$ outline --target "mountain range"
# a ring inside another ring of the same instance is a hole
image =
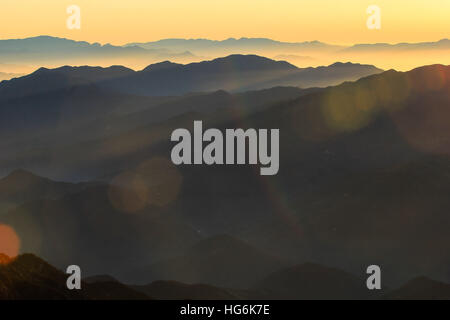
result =
[[[446,297],[450,260],[449,212],[450,172],[450,67],[442,64],[427,65],[405,72],[378,69],[371,64],[334,63],[324,67],[299,68],[285,61],[275,61],[262,56],[237,54],[189,64],[147,61],[178,52],[175,46],[232,47],[246,46],[254,53],[255,48],[282,48],[272,55],[308,57],[323,50],[335,60],[337,55],[377,53],[380,59],[386,59],[380,51],[397,51],[384,43],[367,49],[364,45],[349,48],[329,46],[318,42],[290,45],[263,39],[230,40],[224,43],[170,40],[151,44],[173,48],[143,48],[138,45],[116,47],[42,37],[33,39],[0,42],[0,55],[5,62],[20,64],[44,59],[58,68],[41,68],[26,76],[0,82],[0,180],[0,223],[10,227],[20,240],[22,253],[29,252],[48,261],[54,268],[30,255],[20,256],[0,268],[0,276],[13,279],[0,292],[6,297],[29,297],[36,293],[23,289],[45,287],[45,296],[60,298],[85,298],[89,296],[67,296],[60,283],[64,275],[57,272],[74,263],[81,266],[85,276],[108,275],[91,282],[92,296],[105,297],[111,290],[141,298],[219,297],[254,297],[298,299],[319,298],[357,298]],[[181,127],[191,130],[194,120],[202,120],[204,129],[211,128],[275,128],[280,130],[280,172],[274,177],[256,175],[257,166],[175,166],[170,159],[172,131]],[[101,67],[60,67],[59,53],[66,53],[71,65],[85,59],[118,59],[139,57],[146,67],[138,71],[123,66]],[[367,266],[376,263],[383,269],[383,285],[400,289],[369,297],[360,285]],[[447,50],[447,40],[436,43],[394,46],[403,52],[418,50],[431,59]],[[49,275],[35,286],[25,271],[33,264],[49,271]]]
[[[121,46],[117,45],[92,43],[48,36],[39,36],[25,39],[18,39],[0,40],[0,58],[4,64],[0,64],[0,72],[22,74],[25,67],[31,71],[41,67],[54,68],[64,65],[97,65],[105,67],[113,65],[123,65],[136,69],[141,69],[150,64],[168,60],[180,63],[200,62],[234,54],[251,54],[263,56],[270,58],[286,60],[300,67],[328,65],[336,61],[350,61],[363,64],[374,64],[384,69],[408,70],[421,65],[441,63],[446,64],[450,63],[447,57],[450,47],[448,38],[433,42],[389,44],[385,43],[359,44],[348,46],[329,44],[318,41],[294,42],[284,42],[263,38],[244,38],[236,39],[232,38],[220,41],[204,39],[164,39],[150,42],[132,43]]]
[[[10,100],[18,96],[19,92],[21,97],[45,91],[53,91],[70,86],[92,84],[96,84],[102,88],[116,92],[146,96],[166,96],[208,91],[225,90],[233,92],[272,88],[276,86],[321,87],[333,85],[346,81],[352,81],[368,75],[383,72],[374,66],[345,63],[335,63],[327,67],[309,68],[300,69],[284,61],[277,61],[253,55],[233,55],[222,58],[184,65],[172,63],[167,61],[151,65],[140,71],[136,72],[125,67],[115,66],[107,68],[93,67],[63,67],[55,69],[48,69],[42,68],[27,76],[0,83],[0,94],[2,100]]]
[[[241,300],[254,299],[263,300],[267,299],[310,300],[375,299],[396,300],[400,299],[431,300],[449,300],[450,285],[423,277],[413,279],[396,290],[385,289],[381,292],[370,292],[361,288],[361,280],[341,270],[328,268],[314,264],[304,264],[270,274],[255,287],[247,290],[217,287],[203,284],[188,284],[172,281],[156,281],[146,285],[126,285],[109,276],[100,276],[84,278],[81,285],[81,290],[68,290],[65,286],[68,275],[50,265],[35,255],[27,254],[21,255],[14,259],[0,254],[0,300],[26,300],[30,299],[51,300],[147,300],[151,299],[172,300]]]
[[[295,43],[283,42],[277,41],[265,38],[242,38],[238,39],[232,38],[220,41],[205,39],[164,39],[156,41],[143,43],[130,43],[125,46],[130,47],[136,46],[148,49],[167,49],[175,51],[186,50],[196,52],[200,55],[213,56],[218,56],[226,54],[233,54],[237,53],[250,54],[258,54],[266,53],[273,54],[277,52],[291,53],[296,52],[327,52],[339,50],[345,47],[341,46],[328,44],[317,41],[293,42]]]
[[[12,259],[4,255],[0,254],[0,300],[117,300],[148,300],[149,297],[124,285],[117,282],[95,283],[82,283],[82,291],[74,290],[72,291],[67,289],[66,284],[67,275],[61,271],[34,255],[28,254],[20,255],[19,257]]]
[[[3,173],[7,173],[8,168],[26,167],[29,158],[33,158],[34,164],[39,164],[55,152],[57,148],[116,135],[147,125],[192,112],[210,113],[222,109],[230,114],[233,110],[243,115],[266,107],[275,102],[292,99],[320,89],[314,88],[300,89],[296,86],[330,85],[337,82],[352,80],[382,71],[370,66],[336,63],[328,67],[299,69],[287,63],[254,56],[237,55],[205,62],[185,65],[174,64],[169,62],[152,65],[139,72],[120,66],[106,68],[94,67],[63,67],[55,69],[42,68],[32,74],[0,83],[0,143],[4,151],[0,157]],[[31,134],[36,141],[32,144],[28,143]],[[291,84],[296,87],[279,87]]]
[[[199,241],[223,234],[242,240],[263,254],[293,263],[311,261],[357,274],[374,261],[391,271],[384,278],[392,287],[420,274],[448,282],[448,231],[448,180],[450,173],[448,137],[449,127],[450,71],[448,66],[434,65],[419,68],[405,73],[392,70],[328,88],[309,90],[281,88],[234,94],[222,91],[178,97],[147,98],[161,104],[153,110],[134,106],[136,112],[126,113],[126,104],[114,114],[114,120],[102,122],[84,120],[81,126],[74,125],[66,134],[24,135],[20,141],[21,152],[9,152],[7,147],[2,157],[2,168],[20,166],[60,180],[94,180],[102,183],[58,198],[30,200],[2,213],[0,221],[14,227],[23,239],[24,250],[37,253],[58,267],[74,259],[81,261],[91,274],[108,272],[114,276],[127,275],[128,270],[146,269],[150,282],[167,272],[169,280],[194,281],[196,276],[188,270],[199,268],[207,281],[222,286],[226,281],[189,262],[193,254],[191,248]],[[281,169],[276,177],[261,177],[249,166],[174,167],[168,158],[173,145],[168,138],[175,128],[191,128],[193,120],[202,120],[205,128],[279,128]],[[66,106],[68,111],[93,101],[90,95],[82,95],[84,99],[72,98]],[[178,112],[157,118],[157,110],[166,111],[178,106]],[[62,128],[69,125],[71,117],[54,117]],[[109,135],[101,123],[112,126]],[[186,270],[177,271],[176,265],[186,265]],[[116,247],[104,247],[105,239]],[[53,92],[42,92],[46,100]],[[112,94],[102,89],[105,98]],[[268,270],[272,260],[265,259]],[[102,113],[91,110],[96,118]],[[208,257],[206,248],[200,257]],[[56,103],[53,110],[65,104]]]
[[[0,57],[2,63],[13,64],[37,66],[47,66],[54,67],[67,64],[84,65],[126,64],[136,65],[148,63],[152,61],[170,60],[183,61],[186,59],[192,60],[194,57],[191,53],[185,50],[181,52],[172,52],[166,49],[146,49],[136,46],[129,46],[125,47],[108,44],[90,43],[83,41],[76,41],[67,39],[48,36],[39,36],[23,39],[16,39],[0,40]]]
[[[375,43],[347,45],[341,45],[329,44],[318,41],[294,42],[284,42],[261,38],[243,38],[237,39],[232,38],[220,41],[204,39],[165,39],[151,42],[127,44],[127,46],[137,46],[150,49],[188,50],[197,56],[210,57],[209,58],[238,53],[245,54],[255,54],[279,60],[285,60],[299,67],[328,65],[335,61],[350,61],[363,64],[372,64],[384,69],[393,69],[406,71],[419,66],[431,64],[450,64],[450,39],[443,39],[436,41],[413,43]]]
[[[302,52],[309,53],[316,51],[323,52],[331,52],[359,50],[368,50],[372,49],[379,50],[406,50],[443,49],[450,49],[450,39],[443,39],[433,42],[407,43],[401,43],[391,44],[385,43],[363,44],[356,44],[349,46],[337,45],[329,44],[318,41],[292,42],[285,42],[264,38],[230,38],[222,41],[203,39],[164,39],[156,41],[140,43],[129,43],[125,47],[132,47],[137,46],[148,49],[169,49],[174,51],[187,50],[200,54],[207,55],[222,54],[226,53],[231,54],[238,52],[243,53],[254,53],[271,52],[269,53],[283,52],[286,54]]]
[[[417,51],[430,50],[435,50],[450,49],[450,39],[441,39],[441,40],[434,42],[407,43],[403,43],[391,44],[387,43],[365,44],[356,44],[350,47],[343,49],[345,51],[394,51],[413,50]]]

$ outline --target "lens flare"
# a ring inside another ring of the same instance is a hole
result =
[[[137,168],[136,172],[145,182],[148,187],[148,191],[147,200],[148,204],[159,206],[166,206],[172,202],[177,198],[182,182],[182,177],[177,168],[170,160],[160,157],[155,157],[143,163]]]
[[[12,258],[16,257],[19,253],[20,247],[20,240],[17,234],[13,228],[7,225],[1,224],[0,225],[0,254],[4,254],[9,257]]]
[[[367,93],[362,90],[350,91],[343,87],[339,87],[331,89],[327,92],[321,108],[327,124],[332,128],[339,132],[354,131],[366,126],[370,121],[372,117],[372,113],[371,112],[374,105],[373,100],[366,97]]]
[[[418,150],[429,153],[444,155],[450,155],[450,125],[448,120],[450,117],[450,80],[446,75],[444,66],[434,65],[432,73],[427,69],[420,68],[410,72],[410,84],[416,94],[408,100],[408,108],[402,108],[390,114],[397,127],[399,132],[411,146]]]
[[[113,181],[109,190],[109,198],[114,207],[121,211],[132,213],[139,211],[150,205],[161,207],[167,206],[177,198],[182,182],[182,177],[178,170],[172,162],[165,158],[160,157],[156,157],[142,163],[135,169],[118,175]]]
[[[129,213],[133,213],[143,209],[147,204],[147,200],[148,188],[143,180],[133,172],[125,172],[115,177],[108,191],[109,198],[113,206],[118,210]]]

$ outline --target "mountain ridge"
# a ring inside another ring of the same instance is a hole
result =
[[[107,68],[85,66],[81,67],[71,67],[67,66],[54,69],[41,68],[32,74],[0,83],[0,93],[3,100],[11,99],[20,95],[35,93],[78,85],[94,84],[105,90],[137,95],[150,96],[165,96],[186,94],[190,92],[200,92],[222,90],[237,92],[264,89],[279,86],[289,86],[308,87],[327,86],[350,80],[355,80],[368,75],[383,71],[371,65],[347,63],[334,63],[330,65],[313,68],[298,68],[286,61],[277,61],[256,55],[240,55],[235,54],[224,57],[195,63],[184,64],[175,64],[171,62],[164,62],[150,65],[140,71],[136,71],[120,66],[114,66]]]
[[[365,281],[341,270],[322,266],[314,263],[308,263],[277,271],[271,274],[256,286],[246,290],[231,288],[216,287],[208,284],[190,284],[174,281],[157,281],[144,285],[126,285],[107,275],[93,277],[89,279],[82,279],[81,290],[68,290],[66,286],[67,275],[42,259],[32,254],[21,254],[12,260],[0,252],[0,300],[27,300],[31,299],[52,300],[145,300],[153,299],[166,300],[276,300],[284,299],[293,300],[341,300],[345,299],[358,300],[366,299],[377,300],[450,300],[450,285],[421,276],[412,279],[397,289],[383,289],[382,291],[370,292],[365,287]]]
[[[193,120],[203,119],[204,128],[280,128],[280,155],[284,165],[276,177],[255,176],[251,166],[180,166],[176,168],[183,182],[169,211],[180,213],[177,217],[205,236],[223,233],[244,239],[253,246],[302,261],[313,261],[357,272],[369,262],[375,261],[392,266],[391,272],[384,277],[387,284],[401,282],[417,274],[425,274],[444,281],[448,276],[445,262],[450,251],[448,237],[448,176],[449,159],[448,130],[450,66],[432,65],[405,72],[390,71],[309,93],[300,97],[276,100],[268,107],[251,114],[229,114],[220,109],[210,114],[197,112],[183,114],[159,124],[143,123],[129,132],[81,145],[67,145],[65,150],[52,149],[51,168],[82,174],[87,171],[85,165],[89,156],[89,173],[114,177],[154,157],[168,157],[172,146],[168,138],[175,128],[191,128]],[[62,216],[61,212],[85,202],[82,196],[71,202],[51,202],[56,218]],[[208,103],[231,98],[226,93],[217,92]],[[104,191],[95,190],[85,198],[98,199],[101,194],[107,204]],[[111,146],[112,153],[96,153],[106,146]],[[64,155],[71,151],[69,161],[57,156],[58,152]],[[195,282],[197,274],[182,275]],[[39,206],[24,208],[36,213]]]
[[[57,269],[42,259],[32,254],[22,254],[4,264],[0,264],[0,300],[103,300],[121,300],[125,299],[132,300],[146,300],[150,299],[147,295],[134,290],[129,287],[119,283],[110,282],[96,283],[91,284],[82,282],[81,286],[81,290],[68,290],[66,286],[66,280],[68,275]]]

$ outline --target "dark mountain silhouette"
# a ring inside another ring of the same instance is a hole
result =
[[[174,280],[187,283],[206,283],[218,286],[245,289],[271,272],[278,269],[287,264],[287,262],[266,254],[242,241],[226,235],[219,235],[202,241],[194,246],[181,256],[156,263],[151,266],[132,271],[120,278],[128,282],[141,283],[150,282],[154,280]]]
[[[44,93],[70,87],[84,85],[93,84],[100,81],[122,77],[135,72],[133,70],[120,66],[114,66],[106,68],[85,66],[81,67],[75,67],[66,66],[54,69],[41,68],[34,72],[25,76],[0,83],[0,94],[1,100],[7,100],[24,97],[40,93]]]
[[[214,300],[283,299],[294,300],[325,299],[370,299],[421,300],[446,300],[450,299],[449,285],[423,277],[416,278],[410,281],[405,285],[384,295],[379,292],[369,292],[364,286],[364,280],[340,270],[309,263],[274,272],[261,281],[250,290],[225,289],[204,284],[186,284],[174,281],[156,281],[148,285],[136,286],[125,285],[108,275],[90,277],[83,279],[80,290],[68,290],[66,286],[68,275],[57,269],[35,255],[25,254],[12,258],[0,253],[0,300],[135,300],[146,300],[150,299],[167,300]]]
[[[221,101],[215,101],[213,96],[203,99],[187,98],[183,107],[180,100],[169,97],[143,97],[139,95],[150,95],[179,94],[191,91],[215,91],[219,89],[240,90],[258,88],[268,88],[281,85],[301,85],[297,78],[312,79],[318,86],[323,79],[328,84],[357,78],[377,71],[373,67],[347,64],[335,64],[329,67],[298,69],[284,62],[279,62],[256,56],[232,56],[198,64],[167,66],[156,65],[139,72],[118,66],[108,68],[90,67],[63,67],[56,69],[41,69],[27,76],[0,83],[0,130],[6,151],[4,158],[10,153],[15,155],[15,162],[23,149],[29,149],[24,157],[31,157],[29,151],[35,151],[51,141],[64,145],[69,141],[88,139],[93,140],[99,136],[117,134],[119,130],[129,130],[145,123],[160,121],[179,114],[201,109],[205,110],[205,105],[220,105]],[[258,97],[258,104],[268,104],[296,97],[289,93],[284,98],[282,89],[273,89]],[[235,103],[241,109],[256,103],[251,99],[258,93],[249,95],[241,94]],[[149,113],[135,116],[134,119],[116,119],[120,116],[143,110],[148,110],[165,102],[172,102]],[[35,140],[41,135],[45,135],[43,144],[39,138],[36,148],[23,141],[32,135]],[[168,79],[167,87],[162,91],[163,79]],[[287,78],[276,78],[281,71]],[[8,164],[1,166],[7,170]],[[184,82],[177,85],[174,81]],[[235,87],[232,83],[237,84],[239,88]],[[184,108],[190,103],[190,107]]]
[[[166,62],[151,65],[141,71],[135,72],[124,67],[116,66],[107,68],[93,67],[63,67],[55,69],[48,69],[42,68],[27,76],[0,83],[0,96],[2,100],[6,100],[44,92],[52,91],[77,85],[96,84],[104,89],[123,93],[150,96],[156,96],[179,95],[191,92],[200,92],[221,90],[234,91],[241,91],[263,89],[279,86],[288,86],[309,87],[333,85],[345,81],[357,80],[361,77],[381,72],[381,70],[369,65],[349,64],[334,64],[327,67],[300,69],[284,61],[277,61],[253,55],[233,55],[204,62],[183,65]]]
[[[148,296],[152,297],[159,300],[237,300],[240,298],[227,290],[208,285],[200,284],[186,284],[174,281],[156,281],[148,285],[142,286],[132,286],[133,289],[137,291],[142,292]]]
[[[146,295],[119,283],[109,282],[100,282],[92,284],[82,283],[81,290],[68,290],[66,286],[67,275],[34,255],[28,254],[21,255],[11,260],[5,256],[0,254],[4,259],[0,260],[0,300],[104,300],[127,299],[136,300],[149,299]]]
[[[324,267],[316,264],[308,263],[278,271],[270,275],[251,289],[262,292],[273,299],[294,300],[315,300],[320,299],[331,300],[366,299],[370,298],[370,293],[365,284],[365,280],[358,278],[351,274],[337,269]]]
[[[414,279],[413,279],[398,289],[391,291],[383,298],[393,300],[450,300],[450,284],[435,281],[426,277],[419,277]]]
[[[355,80],[365,76],[381,72],[381,70],[369,65],[335,64],[328,67],[300,69],[283,61],[277,61],[253,55],[232,55],[223,58],[184,65],[171,65],[167,68],[156,65],[154,70],[152,65],[142,71],[123,78],[106,82],[105,87],[118,91],[143,95],[177,95],[192,92],[214,91],[219,89],[233,92],[262,89],[278,86],[293,86],[304,87],[327,86],[350,80]]]
[[[4,300],[9,299],[13,300],[42,299],[54,300],[67,299],[82,299],[86,297],[81,291],[71,291],[67,289],[66,284],[67,277],[60,271],[33,255],[26,254],[11,260],[9,263],[0,265],[0,299]]]

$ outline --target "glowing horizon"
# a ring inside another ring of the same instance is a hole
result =
[[[223,1],[189,0],[157,0],[151,1],[131,0],[127,1],[115,0],[96,0],[95,2],[86,0],[59,1],[49,0],[34,1],[28,0],[3,0],[0,16],[0,39],[26,38],[41,35],[53,36],[94,43],[121,45],[132,42],[145,42],[171,38],[221,40],[231,38],[268,38],[279,41],[290,42],[318,41],[331,44],[348,45],[359,43],[402,43],[433,42],[450,37],[450,1],[444,0],[414,1],[400,0],[395,1],[383,0],[372,1],[348,0],[339,1],[329,0],[249,0],[245,1],[231,0]],[[380,30],[369,30],[366,25],[367,16],[366,9],[371,4],[377,4],[382,10],[382,26]],[[80,30],[71,30],[66,27],[67,6],[77,4],[81,9],[82,26]]]

